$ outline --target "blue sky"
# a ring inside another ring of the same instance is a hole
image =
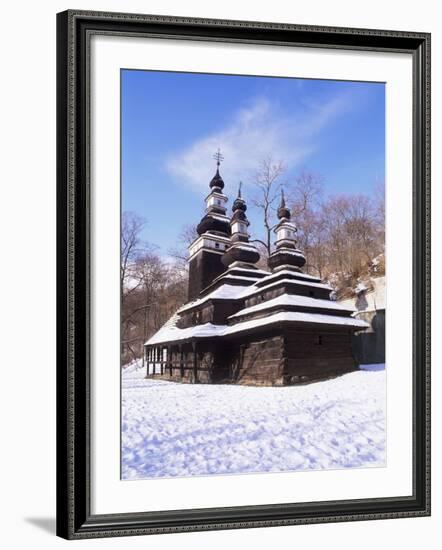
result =
[[[385,84],[284,78],[122,70],[122,209],[135,212],[148,220],[142,238],[158,246],[159,254],[167,256],[184,224],[198,222],[203,214],[204,198],[208,193],[208,184],[216,169],[212,156],[219,146],[225,158],[221,168],[230,207],[236,194],[239,180],[243,180],[243,195],[247,199],[253,192],[252,175],[261,159],[270,155],[276,160],[282,160],[287,168],[285,178],[291,180],[303,169],[320,174],[323,178],[326,193],[372,193],[376,182],[384,180],[385,160]],[[256,215],[250,207],[251,232],[258,225]]]

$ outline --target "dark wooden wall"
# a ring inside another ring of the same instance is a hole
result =
[[[311,287],[304,285],[297,285],[290,283],[281,283],[269,289],[253,295],[245,300],[245,307],[253,306],[265,301],[267,301],[282,295],[285,294],[297,295],[329,300],[330,290],[319,288]]]
[[[357,364],[352,352],[350,331],[337,331],[322,329],[317,331],[299,330],[292,329],[285,332],[285,346],[284,353],[286,361],[284,375],[286,383],[304,383],[316,380],[330,378],[357,369]]]
[[[238,350],[236,375],[234,381],[241,384],[260,385],[283,385],[284,358],[283,354],[284,348],[284,337],[281,335],[269,337],[246,343],[240,345]]]
[[[352,351],[352,340],[351,331],[345,329],[337,330],[321,326],[318,330],[298,328],[286,329],[260,336],[251,336],[232,341],[222,340],[174,345],[169,348],[167,361],[163,362],[161,368],[162,374],[154,376],[164,379],[190,383],[232,383],[252,385],[283,385],[300,384],[334,377],[357,369],[357,364]]]
[[[213,253],[203,250],[202,250],[191,259],[189,263],[189,275],[188,296],[188,300],[191,301],[197,298],[200,292],[205,288],[218,276],[225,271],[225,267],[221,261],[221,254]]]
[[[178,328],[186,328],[193,326],[207,323],[220,324],[227,324],[227,318],[243,308],[243,303],[239,300],[215,300],[217,299],[211,300],[199,307],[192,310],[186,311],[181,314],[177,324]]]

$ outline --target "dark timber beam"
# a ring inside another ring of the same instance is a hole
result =
[[[179,344],[180,362],[180,374],[182,380],[184,377],[184,357],[183,348],[182,344]]]
[[[198,356],[197,345],[196,341],[192,341],[193,361],[193,381],[194,383],[198,383]]]

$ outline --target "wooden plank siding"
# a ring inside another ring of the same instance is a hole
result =
[[[299,384],[333,377],[357,369],[357,364],[353,355],[351,331],[345,328],[339,329],[324,326],[320,328],[287,328],[270,331],[261,335],[251,335],[236,339],[214,342],[194,341],[167,346],[168,352],[164,361],[162,351],[153,354],[161,366],[161,374],[150,375],[156,378],[180,382],[195,383],[233,383],[249,385],[284,385]]]

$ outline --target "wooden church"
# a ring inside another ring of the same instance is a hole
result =
[[[290,210],[286,207],[283,194],[277,214],[279,221],[274,230],[276,235],[275,248],[268,260],[269,272],[255,267],[260,257],[258,250],[249,240],[249,222],[246,215],[247,206],[240,189],[233,205],[231,218],[226,213],[227,196],[223,193],[224,183],[219,171],[220,157],[218,153],[216,174],[210,182],[210,191],[206,199],[206,213],[197,227],[198,236],[189,248],[189,268],[188,301],[145,344],[145,357],[147,364],[147,374],[169,380],[193,383],[232,383],[256,385],[286,385],[303,383],[337,376],[358,368],[350,347],[352,333],[367,328],[368,324],[351,316],[354,310],[329,299],[332,288],[318,278],[301,272],[306,260],[297,246],[295,225],[291,221]]]

